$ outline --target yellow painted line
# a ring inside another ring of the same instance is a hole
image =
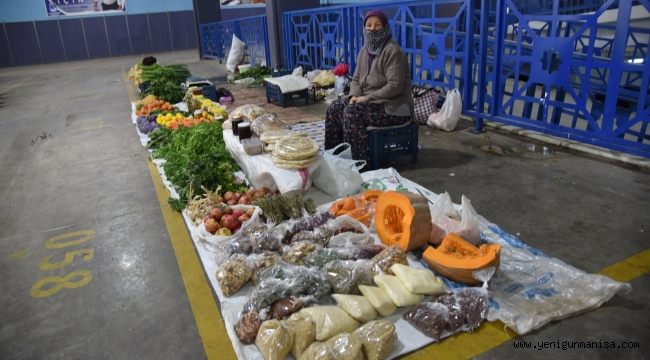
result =
[[[10,254],[10,257],[12,260],[19,261],[25,260],[28,256],[28,251],[26,250],[17,250]]]
[[[599,273],[621,282],[628,282],[638,277],[650,272],[650,249],[648,249],[602,270]]]
[[[237,359],[210,286],[204,274],[203,268],[193,246],[192,240],[189,236],[182,216],[168,205],[167,200],[170,194],[164,185],[154,164],[148,160],[148,165],[161,210],[170,238],[181,274],[187,295],[207,359]]]
[[[92,118],[81,121],[79,127],[83,130],[90,130],[99,129],[104,127],[104,122],[102,117],[95,117],[97,118]]]
[[[429,345],[417,351],[405,356],[404,359],[432,359],[436,358],[449,359],[465,359],[472,358],[492,349],[504,343],[517,337],[517,334],[512,331],[506,331],[505,326],[501,321],[485,322],[476,330],[472,333],[461,333],[437,343]],[[638,277],[646,274],[650,272],[650,249],[648,249],[610,266],[598,272],[620,282],[628,282]]]
[[[134,102],[138,100],[138,98],[135,94],[133,88],[129,79],[127,73],[124,69],[122,69],[123,81],[125,85],[127,91],[127,95],[130,101]]]

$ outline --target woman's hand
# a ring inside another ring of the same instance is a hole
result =
[[[352,96],[350,100],[350,104],[358,104],[367,102],[368,100],[366,96]]]

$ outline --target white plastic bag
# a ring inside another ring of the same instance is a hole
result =
[[[293,70],[291,75],[300,77],[303,76],[303,69],[301,65]]]
[[[479,221],[478,214],[472,206],[470,201],[466,196],[462,195],[461,201],[460,214],[455,208],[448,193],[441,194],[431,208],[431,213],[433,228],[428,242],[438,246],[447,233],[455,233],[474,245],[479,244],[480,238]]]
[[[439,112],[431,114],[428,119],[427,124],[432,127],[447,131],[454,131],[462,111],[462,103],[460,93],[458,89],[454,89],[447,92],[446,98]]]
[[[471,202],[466,196],[462,195],[461,202],[461,222],[459,228],[453,232],[475,245],[477,245],[480,241],[480,235],[478,214],[471,204]]]
[[[344,93],[346,84],[347,84],[347,80],[346,77],[340,76],[335,76],[335,86],[336,94],[340,94]]]
[[[246,44],[242,41],[234,34],[233,35],[231,46],[227,59],[226,66],[227,70],[234,73],[238,65],[244,60],[246,52]]]
[[[314,172],[312,178],[314,186],[326,193],[336,198],[358,193],[361,185],[363,181],[359,171],[367,162],[352,160],[350,144],[346,143],[342,143],[332,149],[325,151],[323,155],[324,160]],[[339,154],[334,155],[335,152],[344,147],[348,147]]]

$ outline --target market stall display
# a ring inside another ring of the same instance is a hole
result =
[[[191,93],[186,104],[170,104],[152,95],[133,105],[132,120],[141,135],[147,135],[149,149],[163,179],[172,194],[171,203],[182,213],[216,296],[237,356],[248,359],[283,359],[291,355],[294,359],[349,358],[387,359],[401,355],[461,331],[472,331],[485,320],[499,319],[522,334],[548,322],[600,305],[625,286],[599,275],[589,275],[534,250],[479,216],[464,196],[460,206],[452,204],[448,194],[436,195],[387,169],[362,174],[362,191],[326,204],[315,203],[306,195],[308,179],[300,179],[302,170],[279,169],[278,165],[306,166],[307,173],[319,162],[318,148],[309,137],[291,132],[281,121],[251,105],[235,109],[228,117],[251,121],[251,134],[267,145],[273,144],[272,155],[251,155],[229,129],[224,130],[223,116],[214,116],[223,109]],[[543,283],[553,287],[552,300],[526,298],[528,289],[508,291],[516,283],[532,289],[548,271],[556,275]],[[187,126],[167,126],[154,120],[167,115],[209,120]],[[413,251],[429,244],[420,261]],[[244,173],[235,177],[239,164]],[[484,287],[464,287],[461,283]],[[194,112],[185,115],[190,106]]]

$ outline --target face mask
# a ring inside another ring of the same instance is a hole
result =
[[[386,41],[390,38],[390,33],[388,27],[376,30],[370,30],[364,29],[364,38],[366,47],[369,52],[374,55],[378,55]]]

